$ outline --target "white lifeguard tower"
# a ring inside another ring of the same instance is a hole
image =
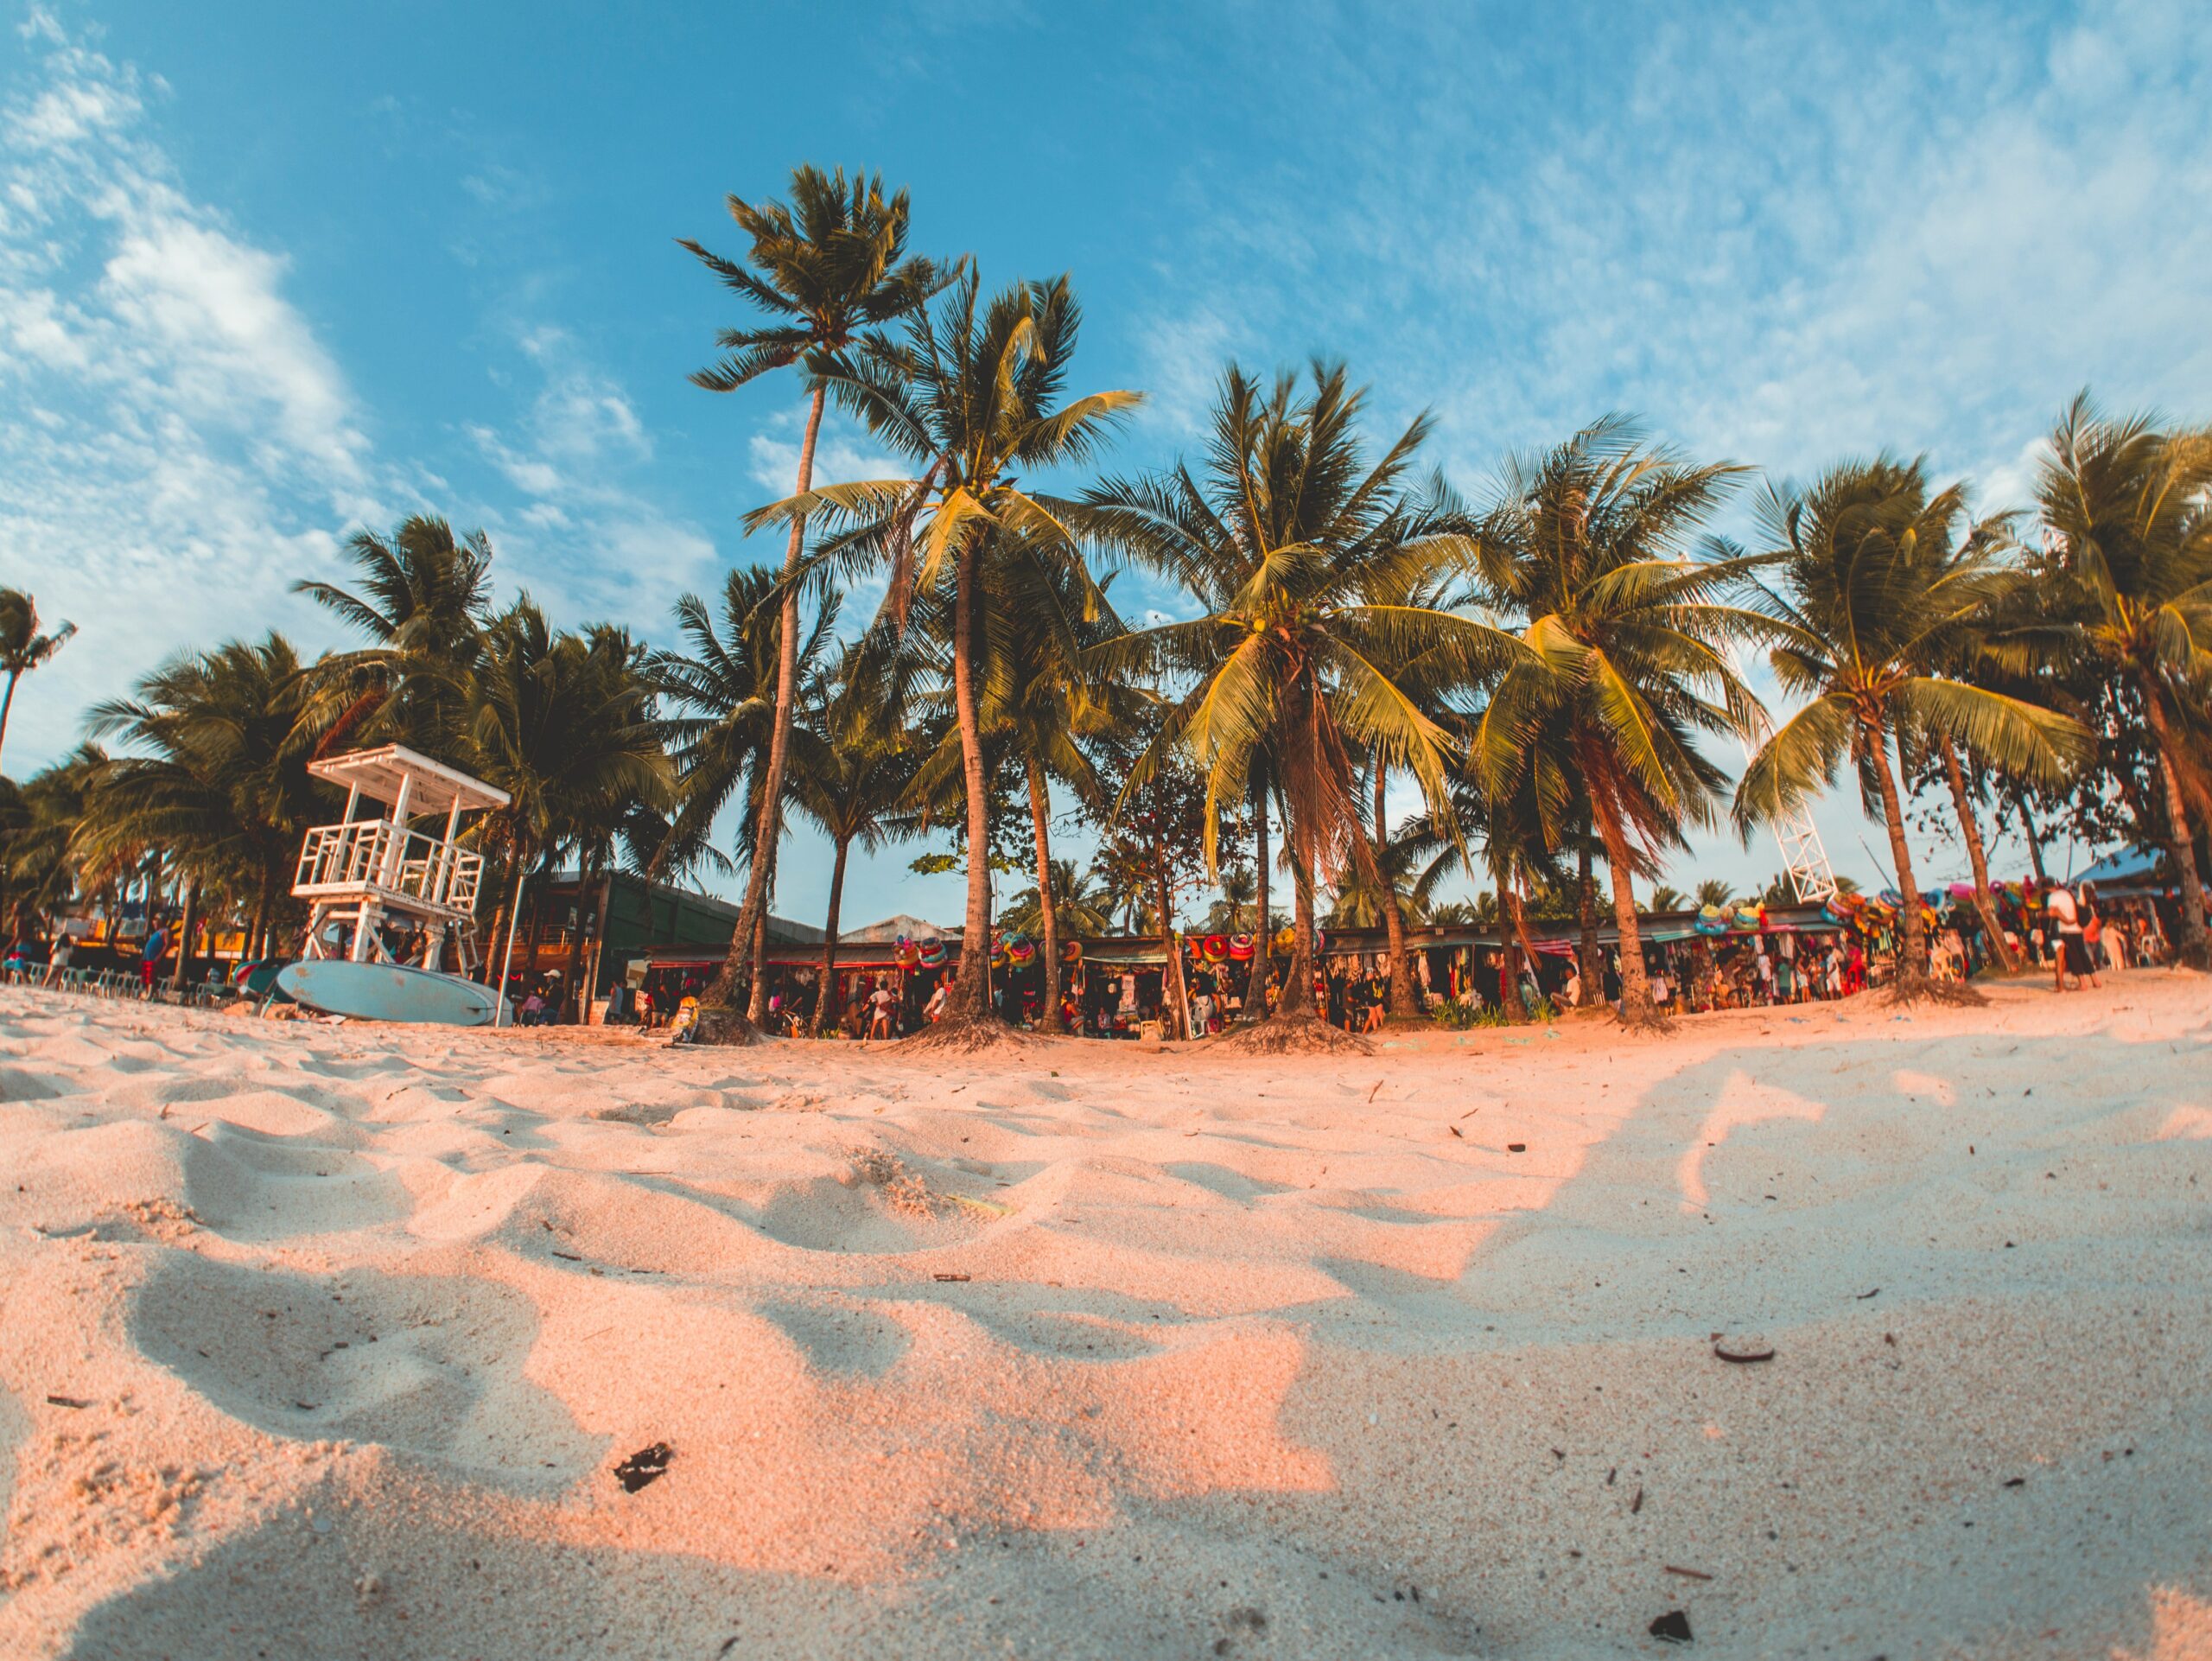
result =
[[[303,955],[310,959],[337,956],[323,936],[334,922],[352,926],[346,957],[356,962],[394,961],[382,941],[381,926],[389,914],[404,917],[422,926],[425,941],[419,955],[410,953],[410,966],[440,972],[449,934],[463,975],[475,967],[474,914],[483,870],[483,857],[456,844],[462,814],[503,807],[511,800],[507,793],[402,746],[388,745],[311,762],[309,773],[347,787],[345,821],[312,828],[307,834],[291,894],[311,901],[311,913]],[[443,814],[442,834],[411,829],[410,819]],[[390,809],[381,817],[355,818],[364,800]]]

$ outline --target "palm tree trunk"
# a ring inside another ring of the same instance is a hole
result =
[[[1265,995],[1272,958],[1272,935],[1269,914],[1269,841],[1268,833],[1269,800],[1264,775],[1261,776],[1255,792],[1256,806],[1255,902],[1257,913],[1255,942],[1244,998],[1246,1019],[1256,1021],[1266,1016]]]
[[[1060,989],[1061,971],[1057,904],[1052,890],[1049,831],[1049,789],[1041,765],[1033,754],[1024,757],[1032,817],[1041,920],[1041,949],[1044,958],[1044,986],[1043,1006],[1045,1029],[1052,1033],[1065,1030],[1060,1015]]]
[[[1385,828],[1387,769],[1377,760],[1375,785],[1375,832],[1370,853],[1385,932],[1389,966],[1389,1005],[1391,1016],[1410,1020],[1419,1019],[1422,1013],[1413,973],[1403,914],[1395,886],[1382,869],[1382,858],[1388,839]]]
[[[1902,1001],[1926,995],[1929,985],[1926,973],[1925,945],[1921,922],[1919,897],[1904,827],[1901,799],[1884,729],[1870,719],[1864,723],[1862,741],[1872,755],[1878,782],[1900,900],[1895,994]]]
[[[2178,944],[2180,963],[2197,971],[2212,971],[2212,941],[2208,940],[2204,906],[2204,892],[2196,868],[2186,802],[2173,755],[2174,741],[2158,686],[2145,674],[2145,701],[2154,737],[2165,795],[2167,812],[2167,852],[2181,890],[2181,939]]]
[[[1526,1019],[1526,1010],[1519,995],[1516,960],[1516,945],[1513,923],[1513,888],[1508,878],[1503,873],[1496,879],[1500,938],[1500,974],[1499,997],[1501,1012],[1507,1021],[1518,1024]]]
[[[2031,869],[2039,888],[2048,881],[2038,837],[2026,805],[2024,792],[2016,787],[2012,792],[2013,805],[2029,853]]]
[[[188,964],[192,955],[192,934],[194,925],[199,885],[195,879],[186,882],[183,893],[181,916],[176,934],[178,954],[177,964],[172,977],[172,988],[181,992],[187,986]]]
[[[1166,872],[1167,855],[1163,844],[1154,850],[1154,902],[1166,957],[1163,971],[1163,1002],[1170,1007],[1164,1013],[1163,1030],[1168,1037],[1188,1037],[1189,993],[1183,976],[1180,945],[1172,922]]]
[[[965,537],[957,559],[953,654],[955,703],[963,758],[967,820],[967,900],[960,965],[944,1018],[957,1021],[981,1021],[990,1018],[991,908],[988,786],[981,734],[974,662],[977,620],[976,613],[980,550],[975,537]]]
[[[1591,841],[1586,825],[1578,851],[1578,893],[1580,973],[1583,990],[1583,1002],[1586,1006],[1595,1001],[1594,995],[1602,990],[1603,973],[1599,945]]]
[[[849,838],[836,841],[832,877],[826,916],[821,976],[815,1007],[809,1025],[810,1036],[818,1037],[831,1011],[835,990],[842,883],[845,878],[849,847]]]
[[[1644,964],[1633,892],[1633,860],[1625,832],[1612,803],[1600,793],[1593,796],[1593,811],[1606,853],[1612,885],[1620,964],[1621,1000],[1620,1018],[1623,1024],[1633,1028],[1662,1028],[1668,1022],[1653,1003]],[[1602,992],[1602,966],[1599,983]]]
[[[1294,888],[1294,922],[1291,958],[1276,1013],[1277,1018],[1313,1018],[1313,897],[1311,867],[1297,856],[1294,841],[1291,862]]]
[[[268,924],[271,888],[270,872],[264,864],[258,879],[256,906],[243,950],[245,959],[258,961],[266,954],[263,939]]]
[[[1947,733],[1937,732],[1936,738],[1968,853],[1975,890],[1975,906],[1983,929],[1991,944],[1992,952],[2004,974],[2018,973],[2020,967],[2004,939],[1988,876],[1985,850],[1955,745]]]
[[[760,920],[766,907],[766,881],[772,867],[775,840],[779,825],[795,694],[798,623],[798,596],[795,580],[804,544],[804,516],[793,517],[783,571],[785,588],[780,610],[777,697],[747,893],[728,959],[701,1002],[730,1007],[741,963],[746,963],[749,975],[747,1020],[757,1025],[764,1012],[765,982],[758,943],[761,938]],[[825,390],[817,385],[812,396],[799,459],[795,495],[809,491],[818,433],[824,410]]]
[[[0,695],[0,751],[3,751],[6,729],[15,690],[22,671],[18,670],[10,672],[4,695]]]

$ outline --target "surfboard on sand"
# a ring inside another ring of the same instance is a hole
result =
[[[286,966],[277,977],[277,985],[302,1005],[327,1013],[379,1021],[474,1026],[490,1024],[499,1001],[490,988],[457,977],[403,965],[334,959],[299,961]]]

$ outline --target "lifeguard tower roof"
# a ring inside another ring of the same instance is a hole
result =
[[[410,817],[460,810],[467,811],[504,807],[511,800],[508,793],[397,743],[311,761],[308,772],[380,804],[397,801],[403,780],[408,780],[407,805]]]

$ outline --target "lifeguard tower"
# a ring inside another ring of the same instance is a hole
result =
[[[397,744],[315,760],[308,773],[347,788],[344,822],[315,827],[307,833],[292,893],[312,905],[303,957],[315,960],[340,955],[323,937],[334,922],[351,925],[350,940],[343,955],[356,962],[395,961],[382,939],[382,925],[393,914],[421,926],[424,937],[420,953],[408,953],[410,966],[441,972],[449,934],[463,975],[475,968],[474,913],[483,871],[483,856],[457,845],[462,814],[504,807],[509,794]],[[442,833],[410,828],[410,820],[442,814]],[[381,816],[356,818],[364,802],[389,809]]]

